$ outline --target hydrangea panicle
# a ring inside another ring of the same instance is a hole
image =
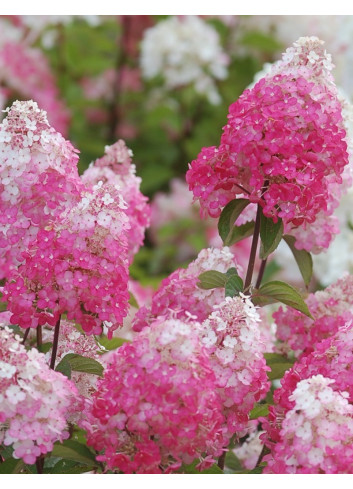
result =
[[[73,383],[64,375],[49,368],[46,362],[44,354],[40,353],[34,348],[28,351],[20,342],[20,337],[14,334],[7,326],[0,328],[0,443],[14,448],[13,457],[22,459],[26,464],[33,464],[40,455],[52,451],[54,442],[64,440],[69,437],[67,420],[70,415],[81,407],[77,390]]]
[[[170,276],[163,280],[158,290],[153,294],[151,306],[142,307],[137,313],[134,320],[134,330],[139,331],[150,324],[154,319],[160,316],[167,317],[187,318],[191,314],[199,321],[204,321],[212,311],[213,305],[221,302],[224,296],[224,291],[217,289],[211,289],[207,290],[198,288],[197,284],[199,281],[198,277],[203,272],[210,270],[216,270],[224,273],[230,268],[236,266],[239,274],[243,271],[236,263],[233,255],[228,247],[221,248],[223,249],[211,248],[205,249],[201,251],[196,259],[185,269],[177,269]]]
[[[87,430],[87,443],[101,453],[97,459],[106,463],[108,469],[121,471],[125,473],[167,473],[180,467],[181,463],[190,463],[197,457],[202,458],[205,453],[214,458],[221,455],[223,447],[227,445],[229,440],[224,433],[221,401],[215,387],[215,376],[209,364],[209,356],[201,345],[197,330],[200,325],[192,321],[183,321],[176,319],[158,319],[136,336],[130,344],[125,344],[110,355],[109,363],[105,371],[103,379],[98,381],[97,391],[88,402],[83,416],[87,419],[80,424]]]
[[[345,128],[342,113],[342,106],[331,73],[332,65],[330,57],[323,48],[323,42],[316,38],[300,38],[283,56],[283,60],[274,64],[270,72],[256,83],[252,89],[248,89],[230,106],[228,118],[218,147],[203,148],[197,159],[190,164],[186,177],[195,199],[199,200],[204,214],[218,218],[223,207],[238,195],[243,194],[252,202],[262,205],[264,215],[276,221],[282,217],[286,230],[314,222],[321,211],[326,216],[332,215],[331,195],[332,187],[341,184],[343,171],[348,162],[348,153]]]
[[[99,159],[84,172],[82,176],[83,182],[91,186],[96,184],[100,181],[119,186],[122,196],[125,200],[127,205],[125,211],[129,218],[130,223],[130,227],[128,231],[129,249],[129,255],[131,260],[143,243],[145,231],[150,223],[150,208],[147,202],[147,198],[140,191],[141,178],[136,175],[136,168],[132,161],[132,151],[128,148],[123,140],[120,140],[111,146],[106,146],[105,151],[105,155]]]

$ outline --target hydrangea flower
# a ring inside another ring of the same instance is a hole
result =
[[[328,287],[324,290],[315,292],[307,297],[306,302],[314,319],[311,319],[300,312],[290,307],[285,308],[281,307],[272,315],[277,325],[277,337],[299,355],[304,351],[309,354],[314,348],[317,342],[334,334],[341,327],[351,320],[353,308],[353,276],[347,274],[336,282]]]
[[[232,253],[227,246],[222,249],[212,248],[205,249],[201,251],[196,259],[185,269],[179,269],[163,280],[158,290],[153,294],[151,306],[142,307],[137,313],[134,319],[134,331],[140,331],[159,316],[180,318],[186,319],[191,315],[199,321],[204,321],[212,311],[213,305],[222,302],[224,295],[224,290],[220,289],[211,289],[207,290],[198,288],[197,284],[199,281],[198,277],[202,273],[209,270],[215,270],[224,273],[231,267],[237,267],[238,273],[242,273],[242,269],[237,264]]]
[[[256,309],[248,297],[242,295],[238,297],[228,297],[219,304],[214,305],[212,314],[202,323],[200,334],[203,343],[209,351],[211,367],[215,373],[217,386],[223,403],[223,411],[227,421],[229,436],[246,428],[249,420],[249,414],[255,403],[264,398],[270,387],[266,372],[270,370],[264,359],[265,345],[262,341],[259,325],[261,319]]]
[[[14,448],[13,457],[22,459],[26,464],[33,464],[39,455],[51,452],[56,441],[62,441],[69,437],[67,429],[67,418],[80,407],[77,389],[69,379],[60,373],[50,369],[45,360],[45,355],[34,349],[27,351],[20,342],[21,338],[13,333],[8,327],[1,327],[0,332],[0,443]]]
[[[195,198],[199,200],[204,215],[218,217],[226,204],[239,195],[261,205],[264,214],[275,221],[282,217],[286,230],[313,223],[321,211],[326,216],[332,215],[331,195],[332,187],[342,183],[342,174],[348,162],[346,135],[342,114],[342,106],[331,73],[332,65],[330,57],[323,48],[323,42],[316,38],[300,38],[283,56],[283,60],[274,64],[269,74],[258,81],[252,89],[247,89],[229,109],[228,121],[224,128],[219,147],[203,148],[197,159],[191,163],[186,178]]]
[[[100,181],[118,186],[127,205],[126,210],[130,223],[130,229],[128,230],[129,254],[131,260],[143,244],[145,231],[150,222],[150,208],[147,202],[147,198],[140,191],[141,178],[136,175],[136,168],[132,161],[132,151],[128,148],[123,140],[120,140],[111,146],[106,146],[105,150],[105,154],[102,158],[98,159],[83,173],[82,178],[83,182],[90,186],[95,185]]]
[[[143,77],[149,80],[158,75],[162,75],[168,90],[192,84],[198,93],[206,96],[211,103],[216,104],[220,103],[220,96],[217,90],[214,80],[221,80],[227,77],[227,66],[229,62],[228,56],[223,52],[217,31],[198,16],[174,16],[161,21],[154,26],[145,30],[141,45],[141,57],[140,64]]]
[[[4,295],[8,302],[8,308],[12,313],[11,322],[25,328],[46,324],[55,325],[61,313],[67,312],[67,318],[76,320],[87,334],[100,334],[103,322],[107,328],[109,337],[121,324],[128,311],[128,246],[126,233],[129,226],[128,218],[124,211],[126,205],[119,191],[113,186],[101,182],[90,192],[83,193],[80,203],[60,215],[60,220],[39,231],[36,241],[26,254],[25,261],[12,276],[12,281],[5,284]]]
[[[333,380],[319,374],[298,382],[288,399],[292,404],[291,409],[286,409],[276,417],[274,409],[271,405],[269,421],[263,421],[264,428],[268,430],[268,435],[270,439],[271,453],[263,458],[267,463],[263,473],[321,473],[351,473],[353,450],[353,407],[347,400],[348,394],[344,391],[337,392],[332,389]]]
[[[222,402],[215,388],[216,378],[210,366],[208,354],[201,345],[197,330],[200,325],[192,321],[183,321],[176,319],[158,319],[136,336],[130,344],[125,344],[110,355],[109,362],[102,380],[98,381],[97,391],[87,402],[82,425],[87,431],[87,443],[96,450],[102,452],[96,459],[107,463],[107,469],[120,471],[126,473],[153,473],[170,472],[180,467],[181,463],[190,463],[196,458],[208,454],[210,458],[219,456],[229,440],[224,434],[222,408]]]
[[[1,277],[8,277],[12,269],[23,261],[22,254],[35,239],[39,229],[44,227],[57,218],[65,209],[69,208],[80,200],[80,195],[84,187],[79,178],[77,168],[78,154],[74,147],[49,125],[45,112],[39,109],[37,103],[32,101],[20,102],[16,100],[8,111],[7,116],[0,125],[0,250]]]

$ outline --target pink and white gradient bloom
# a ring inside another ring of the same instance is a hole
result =
[[[198,288],[197,284],[199,281],[198,277],[202,273],[209,270],[215,270],[224,273],[230,268],[235,266],[241,275],[242,269],[237,264],[233,255],[228,247],[221,248],[223,249],[211,248],[205,249],[201,251],[196,259],[185,269],[177,269],[170,276],[163,280],[158,290],[153,294],[151,306],[144,306],[137,313],[135,317],[133,326],[135,331],[140,331],[147,326],[158,317],[186,319],[192,315],[199,321],[205,320],[212,311],[213,305],[220,303],[224,298],[224,289],[211,289],[207,290]]]
[[[130,229],[128,230],[129,250],[130,261],[143,244],[146,229],[150,223],[150,207],[147,202],[149,199],[140,192],[141,177],[136,176],[136,168],[132,161],[132,151],[128,148],[123,140],[120,140],[111,146],[106,146],[104,156],[97,160],[83,173],[82,178],[83,182],[89,186],[96,185],[99,181],[106,182],[112,185],[118,186],[122,195],[127,205],[125,210],[130,222]]]
[[[296,356],[300,356],[304,352],[307,354],[315,349],[315,344],[322,340],[331,336],[336,333],[339,328],[343,326],[352,319],[353,303],[353,276],[347,274],[324,290],[309,294],[306,300],[309,309],[314,319],[311,319],[300,312],[290,307],[280,307],[273,315],[277,328],[276,334],[278,339],[295,352]]]
[[[78,175],[77,166],[78,159],[77,150],[49,125],[45,112],[39,109],[37,103],[32,101],[21,102],[17,100],[7,111],[7,116],[0,125],[0,250],[1,278],[8,277],[12,270],[24,260],[22,254],[36,238],[39,229],[43,229],[53,220],[57,219],[64,210],[76,204],[84,187]]]
[[[119,191],[113,186],[100,183],[91,192],[84,193],[80,202],[61,215],[58,221],[39,231],[35,242],[28,250],[25,256],[25,261],[12,276],[11,282],[7,282],[4,289],[4,295],[8,301],[8,308],[12,313],[11,322],[24,328],[35,327],[46,324],[55,325],[62,313],[67,312],[67,319],[76,320],[87,334],[101,334],[103,323],[108,331],[108,336],[121,325],[128,310],[128,250],[127,231],[129,227],[128,218],[124,211],[126,205]]]
[[[102,453],[96,459],[106,463],[108,469],[121,471],[125,473],[152,473],[171,472],[179,468],[182,462],[190,463],[196,458],[203,459],[205,454],[210,455],[210,465],[222,452],[222,448],[228,444],[229,439],[224,432],[224,418],[222,414],[222,403],[216,389],[216,378],[209,362],[209,356],[201,344],[197,330],[199,325],[193,321],[183,321],[176,319],[158,319],[136,336],[130,344],[125,344],[111,355],[103,379],[98,382],[98,390],[87,403],[84,413],[86,420],[81,423],[87,431],[87,444]]]
[[[238,297],[228,297],[219,304],[214,305],[212,314],[202,323],[200,334],[202,342],[209,351],[211,366],[215,374],[217,388],[223,403],[223,410],[227,423],[229,438],[236,432],[240,432],[246,428],[249,421],[249,414],[255,403],[263,399],[270,387],[266,372],[270,370],[265,361],[264,354],[266,346],[262,339],[259,326],[261,319],[255,307],[247,296],[242,295]]]
[[[272,406],[269,414],[270,423],[263,420],[263,427],[269,430],[268,434],[272,441],[270,454],[265,456],[263,460],[267,463],[263,473],[287,473],[318,474],[329,473],[334,474],[351,473],[353,450],[353,406],[347,401],[348,394],[344,391],[337,392],[332,389],[333,380],[319,374],[298,382],[289,398],[293,406],[285,411],[277,419]]]
[[[323,42],[316,38],[300,38],[283,56],[283,60],[274,64],[268,74],[257,82],[252,89],[247,89],[229,108],[228,121],[223,130],[219,147],[203,148],[197,159],[191,163],[186,177],[190,188],[200,202],[203,214],[218,217],[226,204],[241,194],[254,203],[261,205],[264,214],[276,221],[279,217],[283,219],[286,232],[296,227],[314,223],[320,213],[330,217],[338,199],[332,197],[332,188],[339,189],[343,172],[349,161],[346,132],[342,114],[343,107],[331,74],[332,66],[331,59],[323,47]]]
[[[69,379],[60,373],[50,369],[45,360],[45,355],[34,349],[27,351],[20,342],[21,338],[13,333],[8,327],[0,327],[0,443],[14,448],[13,457],[22,459],[27,464],[34,464],[37,457],[52,451],[55,441],[62,441],[69,437],[67,422],[68,417],[79,408],[79,398],[76,387]]]

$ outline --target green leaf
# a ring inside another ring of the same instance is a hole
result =
[[[265,216],[261,212],[260,225],[260,235],[261,239],[260,254],[260,259],[265,259],[276,249],[280,242],[283,235],[283,224],[282,219],[278,219],[277,223],[274,223],[272,219]]]
[[[64,357],[55,368],[55,371],[59,372],[71,379],[71,368],[70,364],[66,359],[65,361],[65,357]]]
[[[269,411],[268,406],[269,408],[268,404],[258,404],[251,410],[250,414],[250,418],[251,420],[256,419],[260,417],[264,417],[268,415]]]
[[[21,470],[24,466],[24,462],[20,459],[8,458],[8,459],[1,463],[0,464],[0,474],[11,474],[20,473]]]
[[[96,337],[96,341],[99,347],[105,350],[109,351],[117,349],[125,343],[130,341],[126,339],[114,337],[110,340],[105,336],[98,336],[100,337]]]
[[[198,278],[199,278],[200,282],[197,284],[199,288],[204,289],[210,289],[224,287],[227,280],[227,275],[218,271],[214,270],[212,270],[201,273]]]
[[[236,268],[235,267],[231,267],[233,268],[228,269],[226,273],[227,276],[230,277],[233,275],[237,275],[238,277],[238,273]]]
[[[234,199],[225,206],[220,216],[218,224],[218,228],[219,234],[222,239],[225,246],[229,246],[233,227],[235,222],[241,213],[250,202],[248,199]]]
[[[229,450],[226,455],[225,462],[225,468],[231,469],[232,473],[244,473],[245,470],[241,463],[241,462],[236,456],[233,451]]]
[[[243,281],[241,277],[238,275],[233,274],[227,281],[225,285],[225,296],[228,297],[233,297],[243,291],[244,287]]]
[[[98,361],[91,358],[82,356],[77,354],[68,354],[61,360],[68,362],[71,368],[71,370],[81,372],[87,373],[99,376],[103,376],[103,367]]]
[[[134,295],[130,292],[129,293],[129,304],[134,307],[138,309],[139,307],[136,299]]]
[[[291,250],[295,259],[297,263],[305,284],[308,287],[312,277],[313,269],[313,262],[311,254],[305,250],[298,250],[295,246],[295,237],[288,235],[284,235],[283,238]]]
[[[307,306],[299,292],[293,287],[281,281],[272,281],[262,285],[259,289],[255,289],[252,295],[252,300],[255,305],[259,305],[261,306],[274,303],[278,301],[283,303],[301,312],[312,319],[313,319]]]
[[[293,366],[294,362],[287,358],[279,354],[273,353],[265,353],[264,356],[266,360],[267,365],[271,368],[271,372],[267,373],[269,380],[281,379],[286,371],[290,369]]]
[[[42,353],[46,353],[51,349],[53,345],[52,342],[46,342],[48,343],[44,343],[38,347],[38,351],[40,351]]]
[[[255,224],[253,220],[239,226],[234,226],[230,234],[229,240],[227,242],[227,246],[230,246],[252,235],[254,231]]]
[[[50,456],[57,457],[64,459],[73,460],[74,461],[92,466],[92,464],[97,465],[94,454],[88,449],[88,447],[77,442],[72,440],[66,440],[62,443],[55,443],[52,451]]]
[[[44,469],[44,473],[57,474],[70,474],[83,473],[88,472],[96,468],[91,464],[89,465],[80,463],[74,460],[62,459],[52,467]]]

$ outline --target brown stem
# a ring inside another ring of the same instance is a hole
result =
[[[259,467],[265,455],[269,454],[270,452],[270,451],[266,445],[263,445],[263,447],[258,460],[256,464],[255,468]]]
[[[42,326],[37,325],[36,332],[37,348],[39,349],[41,347],[42,343]]]
[[[261,284],[264,273],[266,266],[267,262],[267,258],[266,258],[261,261],[261,263],[260,268],[258,276],[255,287],[256,289],[260,289],[259,288]]]
[[[60,325],[61,315],[60,315],[58,320],[55,326],[53,342],[52,352],[50,364],[50,368],[54,370],[55,366],[55,362],[57,353],[58,342],[59,338]]]
[[[218,460],[218,464],[217,464],[220,469],[223,470],[224,470],[226,454],[226,451],[224,451],[221,456],[220,456]]]
[[[28,328],[25,332],[22,340],[22,344],[24,344],[29,334],[30,330],[30,328]]]
[[[257,211],[254,231],[252,243],[249,260],[247,272],[244,287],[244,292],[248,291],[249,287],[250,287],[253,274],[256,257],[256,254],[259,237],[260,231],[260,225],[261,207],[262,206],[258,205]]]
[[[43,473],[44,461],[41,457],[38,457],[36,460],[35,465],[36,463],[37,472],[38,474],[42,474]]]

